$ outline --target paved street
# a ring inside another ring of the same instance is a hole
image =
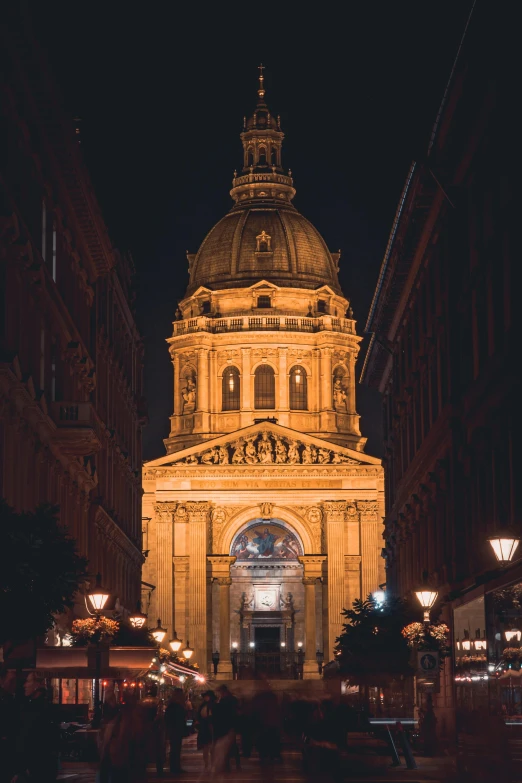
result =
[[[169,783],[176,780],[185,783],[201,783],[208,780],[227,781],[234,783],[307,783],[320,780],[329,781],[328,777],[319,777],[315,771],[308,774],[302,769],[301,754],[297,749],[285,748],[283,755],[283,762],[269,767],[262,767],[256,755],[250,759],[241,759],[241,770],[236,770],[233,762],[231,772],[223,776],[214,776],[203,769],[202,755],[195,748],[196,737],[194,736],[185,741],[182,757],[184,774],[173,776],[166,770],[163,777],[159,779],[153,767],[149,770],[148,783],[155,783],[159,780]],[[353,783],[363,782],[370,783],[424,783],[428,781],[442,781],[452,783],[455,779],[451,762],[447,759],[431,759],[417,758],[418,769],[409,771],[403,767],[395,769],[389,766],[389,758],[370,756],[364,757],[353,752],[346,760],[344,780]],[[60,779],[74,783],[96,783],[96,765],[66,763]]]

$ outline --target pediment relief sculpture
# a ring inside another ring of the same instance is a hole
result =
[[[361,462],[335,450],[306,443],[264,430],[266,431],[253,433],[230,443],[214,447],[199,454],[193,454],[172,463],[178,465],[217,465],[230,464],[234,465],[301,464],[315,464],[319,465],[330,464],[360,465]]]

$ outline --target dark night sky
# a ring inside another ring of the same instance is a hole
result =
[[[411,160],[425,154],[429,136],[471,4],[470,0],[320,3],[313,5],[288,1],[280,4],[212,3],[89,3],[33,0],[34,22],[65,97],[66,108],[82,118],[82,147],[114,244],[133,253],[138,272],[138,319],[146,344],[145,380],[150,422],[144,433],[144,459],[162,456],[172,407],[171,367],[166,345],[178,299],[182,297],[188,280],[185,250],[196,251],[208,230],[229,210],[232,172],[241,162],[240,134],[243,116],[255,108],[258,62],[264,62],[268,104],[274,114],[280,113],[284,132],[283,165],[292,169],[297,193],[294,204],[324,235],[331,250],[342,249],[340,282],[350,300],[362,333],[400,192]],[[358,388],[358,405],[364,434],[370,437],[366,451],[379,455],[380,404],[374,391]]]

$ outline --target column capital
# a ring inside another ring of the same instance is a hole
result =
[[[326,555],[305,555],[297,557],[299,561],[303,566],[303,583],[307,584],[306,580],[311,578],[315,584],[315,580],[321,579],[323,562],[327,559]]]
[[[207,559],[211,566],[211,575],[213,579],[217,579],[220,585],[222,579],[230,579],[230,568],[236,561],[236,556],[220,555],[209,555]]]
[[[318,580],[318,577],[312,576],[307,576],[303,577],[302,582],[305,586],[315,586]]]
[[[321,504],[325,514],[326,522],[344,521],[345,515],[349,507],[348,501],[326,501]]]
[[[192,501],[185,504],[185,508],[189,517],[189,522],[203,522],[208,521],[210,517],[211,505],[209,501]]]
[[[232,581],[231,577],[216,577],[217,584],[221,587],[229,587],[232,585]]]

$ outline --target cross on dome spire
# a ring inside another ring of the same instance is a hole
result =
[[[263,100],[265,95],[264,82],[264,77],[263,72],[265,68],[262,63],[258,66],[259,72],[259,84],[258,95],[261,103]]]

